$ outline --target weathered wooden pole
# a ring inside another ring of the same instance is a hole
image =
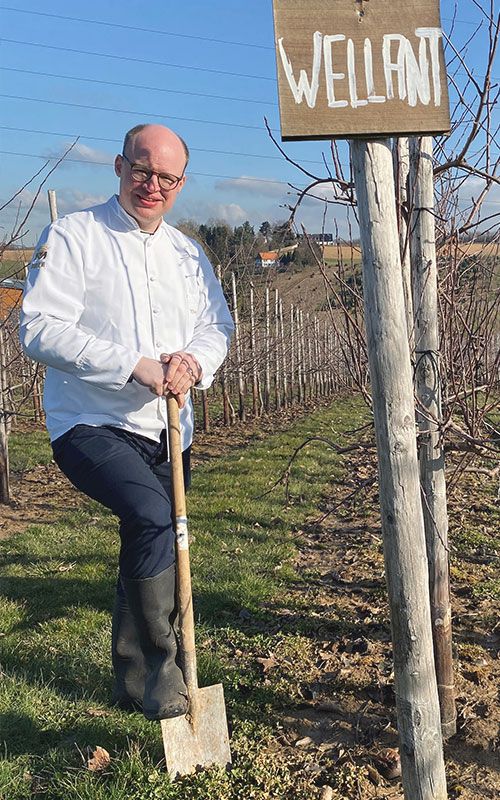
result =
[[[446,738],[456,733],[456,716],[452,648],[452,627],[449,578],[448,523],[444,454],[441,440],[440,427],[442,420],[438,316],[437,262],[435,240],[432,138],[424,137],[411,139],[410,150],[412,211],[411,230],[411,256],[413,272],[413,293],[415,316],[415,370],[417,405],[417,419],[420,433],[418,450],[423,501],[423,510],[429,568],[430,600],[435,661],[441,712],[442,734]]]
[[[370,141],[361,139],[350,142],[358,207],[362,248],[365,316],[378,456],[379,484],[386,577],[391,614],[396,701],[405,800],[445,800],[447,796],[438,696],[434,662],[428,587],[428,572],[416,445],[413,385],[405,316],[390,139]]]
[[[235,328],[234,334],[236,359],[236,367],[238,382],[239,410],[239,419],[244,422],[246,418],[245,405],[245,385],[242,366],[242,357],[241,334],[238,310],[238,303],[235,274],[231,272],[232,285],[233,307],[233,316]]]

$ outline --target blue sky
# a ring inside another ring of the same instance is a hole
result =
[[[264,220],[283,220],[288,213],[281,207],[294,198],[286,182],[303,187],[305,178],[279,155],[264,129],[264,115],[278,136],[279,122],[271,0],[187,0],[183,3],[155,0],[144,4],[128,0],[78,3],[67,0],[54,0],[48,5],[29,0],[0,4],[0,74],[1,78],[0,145],[2,164],[1,201],[6,202],[49,158],[61,155],[77,135],[80,139],[65,162],[50,177],[31,216],[25,244],[33,243],[48,220],[46,188],[56,189],[61,214],[104,200],[117,189],[111,164],[127,129],[144,121],[163,122],[181,133],[192,150],[188,181],[170,219],[193,218],[200,222],[220,218],[232,225],[248,220],[257,227]],[[453,36],[454,46],[461,51],[482,15],[472,0],[460,0]],[[328,155],[328,142],[284,144],[289,156],[325,176],[322,158]],[[298,219],[312,231],[321,229],[324,204],[309,199]],[[479,75],[484,74],[484,49],[476,43],[467,52],[468,65]],[[0,219],[1,239],[8,235],[15,215],[12,203]],[[334,231],[334,216],[344,231],[343,214],[328,207],[325,230]],[[443,29],[449,29],[455,4],[442,0]],[[36,182],[21,192],[18,201],[26,205],[31,199]],[[490,214],[500,199],[498,192],[491,199]],[[347,163],[347,147],[341,146],[341,160]]]

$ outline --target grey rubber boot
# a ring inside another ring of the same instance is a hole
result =
[[[112,620],[112,661],[114,673],[114,683],[112,700],[113,704],[125,710],[133,711],[142,709],[146,673],[147,669],[134,619],[130,611],[120,576],[117,583]]]
[[[188,708],[187,691],[178,661],[177,635],[174,626],[176,614],[175,591],[175,563],[157,576],[144,579],[135,579],[121,578],[131,612],[135,622],[147,670],[144,684],[143,713],[146,718],[152,720],[165,719],[185,714]]]

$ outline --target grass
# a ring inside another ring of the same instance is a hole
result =
[[[19,473],[33,468],[38,465],[44,465],[49,464],[52,459],[52,452],[49,441],[48,436],[45,431],[39,430],[33,430],[28,433],[14,431],[9,437],[9,459],[12,472]]]
[[[342,441],[342,431],[361,425],[365,411],[360,401],[336,399],[335,404],[295,423],[287,433],[257,435],[251,443],[197,469],[188,500],[191,530],[195,537],[192,554],[200,685],[223,681],[232,734],[233,769],[229,774],[216,769],[170,784],[161,763],[163,756],[159,726],[136,714],[126,714],[109,706],[112,678],[109,654],[110,620],[117,559],[116,519],[99,505],[89,502],[50,525],[38,525],[3,543],[0,655],[2,667],[0,690],[0,741],[4,741],[0,770],[0,800],[42,797],[51,800],[144,800],[153,798],[201,800],[304,799],[317,796],[310,754],[298,750],[292,764],[278,745],[277,712],[300,703],[300,681],[315,668],[305,627],[284,627],[272,611],[285,603],[290,582],[302,579],[293,569],[294,545],[291,535],[315,509],[332,476],[339,476],[344,469],[337,455],[317,442],[305,448],[291,474],[289,505],[284,505],[282,488],[260,497],[281,474],[293,449],[307,437],[319,434]],[[36,432],[11,441],[11,454],[18,470],[47,460],[46,438]],[[97,774],[85,768],[88,748],[105,747],[112,757],[108,768]],[[271,654],[281,667],[264,675],[258,660]]]

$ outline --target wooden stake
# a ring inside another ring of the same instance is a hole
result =
[[[6,377],[5,341],[3,328],[0,324],[0,503],[6,504],[10,502],[9,458],[8,441],[8,420],[6,404],[6,386],[7,384]]]
[[[431,619],[428,598],[428,573],[416,446],[412,372],[406,327],[390,142],[357,140],[350,143],[358,207],[363,258],[365,316],[378,456],[380,497],[386,576],[391,614],[397,712],[404,795],[406,800],[445,800],[447,796],[438,697],[433,654]]]
[[[242,367],[242,356],[241,347],[240,328],[238,310],[238,304],[235,277],[234,271],[231,275],[232,281],[233,309],[233,316],[235,328],[234,334],[236,357],[236,368],[238,379],[239,411],[239,419],[244,422],[246,418],[245,407],[245,385]]]
[[[57,205],[57,199],[55,190],[48,190],[48,195],[49,209],[51,222],[57,221],[58,216]]]
[[[270,412],[271,381],[270,378],[270,316],[269,287],[266,285],[265,294],[265,379],[264,404],[266,412]]]
[[[251,282],[250,287],[250,338],[252,366],[252,400],[253,404],[252,409],[255,417],[260,415],[259,393],[258,376],[255,327],[254,296],[254,288]]]
[[[438,314],[437,268],[435,240],[432,140],[429,136],[421,139],[412,139],[410,145],[412,197],[413,201],[411,251],[413,274],[413,292],[415,312],[415,339],[417,418],[420,431],[419,442],[420,477],[423,496],[423,510],[429,567],[430,599],[435,661],[441,712],[442,733],[446,739],[456,733],[456,713],[453,672],[452,633],[449,575],[448,523],[444,454],[439,427],[442,422]]]

